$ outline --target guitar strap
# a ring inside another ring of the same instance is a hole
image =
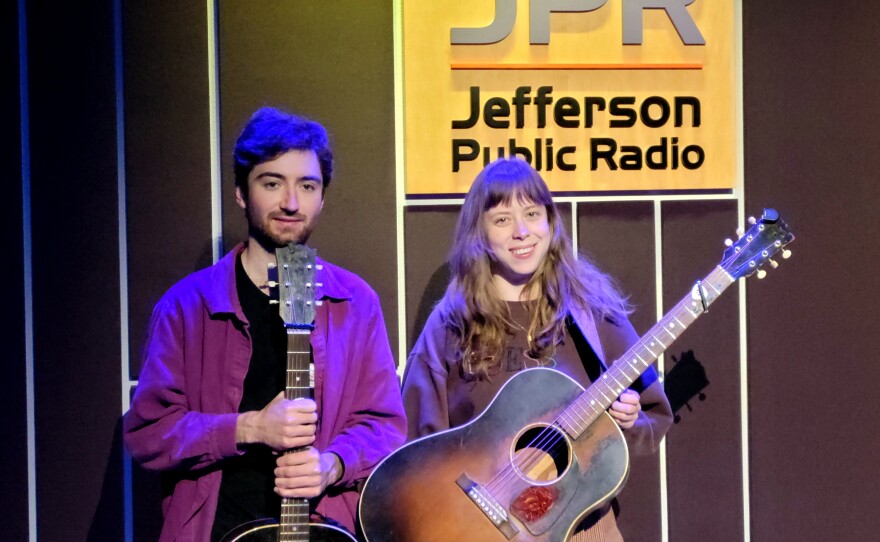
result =
[[[595,382],[599,377],[607,368],[597,355],[589,343],[580,329],[574,321],[573,317],[570,314],[566,319],[566,330],[576,348],[588,377],[591,382]]]
[[[571,316],[566,317],[566,329],[574,344],[587,374],[591,382],[595,382],[608,367],[601,361]],[[609,337],[613,330],[614,323],[606,319],[596,324],[598,335],[607,359],[616,360],[626,352],[615,352],[610,346],[617,342]],[[651,384],[657,379],[657,375],[653,368],[649,368],[636,379],[630,387],[641,394]]]

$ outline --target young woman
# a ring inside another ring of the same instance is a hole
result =
[[[488,165],[477,177],[467,195],[458,219],[450,261],[452,279],[445,295],[434,310],[409,357],[403,384],[410,440],[469,422],[486,408],[504,384],[519,371],[532,367],[550,367],[566,374],[586,388],[605,366],[617,359],[639,338],[626,316],[632,311],[610,279],[582,258],[577,258],[545,182],[527,162],[515,158],[498,160]],[[624,433],[631,453],[653,453],[672,422],[672,412],[655,372],[650,368],[634,385],[619,396],[608,411]],[[572,541],[622,541],[610,503],[589,515],[576,529]]]

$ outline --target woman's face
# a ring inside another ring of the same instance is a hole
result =
[[[520,202],[518,198],[512,198],[509,204],[500,203],[483,214],[483,226],[493,258],[493,276],[505,300],[512,294],[518,299],[522,288],[535,272],[543,261],[548,250],[552,234],[545,206],[528,200]]]

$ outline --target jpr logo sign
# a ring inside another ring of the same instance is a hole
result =
[[[705,40],[686,8],[696,0],[622,0],[622,10],[623,45],[640,45],[643,40],[643,10],[652,9],[664,10],[677,31],[683,43],[687,45],[705,45]],[[529,0],[529,32],[531,44],[550,44],[550,13],[565,13],[594,11],[606,4],[608,0]],[[495,18],[490,25],[480,28],[451,28],[451,43],[455,45],[496,43],[506,38],[512,31],[517,15],[517,0],[495,0]]]

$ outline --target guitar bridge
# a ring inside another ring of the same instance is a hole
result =
[[[486,516],[501,533],[510,541],[520,531],[509,521],[507,512],[497,501],[494,497],[479,484],[471,480],[466,474],[461,474],[455,482],[461,488],[474,504],[480,508]]]

